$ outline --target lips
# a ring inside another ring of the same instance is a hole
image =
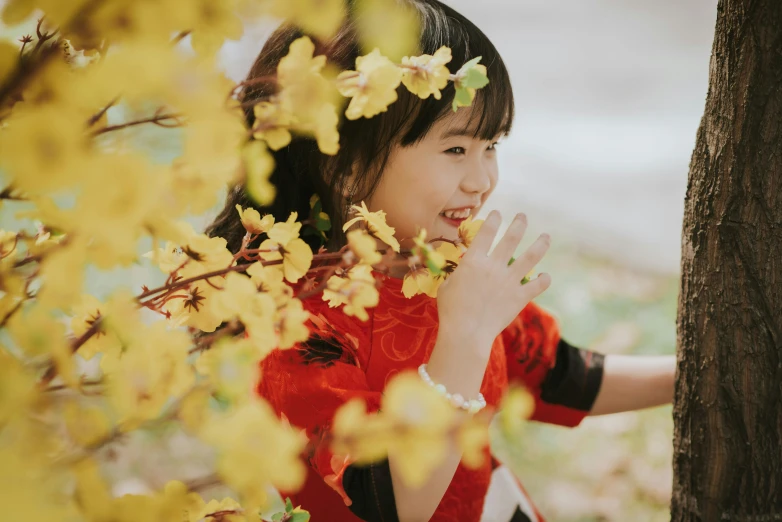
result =
[[[463,218],[457,219],[449,218],[443,215],[438,216],[450,225],[458,228],[458,227],[461,223],[467,219],[468,218]]]

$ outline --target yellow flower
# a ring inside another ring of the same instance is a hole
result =
[[[404,57],[402,61],[403,75],[401,80],[411,93],[418,95],[421,99],[425,99],[432,95],[439,100],[441,96],[441,90],[446,87],[451,71],[444,65],[451,61],[452,57],[450,47],[441,47],[432,55],[425,54],[417,57]]]
[[[293,293],[292,288],[283,281],[284,274],[281,265],[275,265],[265,266],[260,262],[255,262],[247,268],[246,272],[251,278],[254,284],[262,291],[267,293],[273,297],[278,305],[282,305]]]
[[[0,230],[0,259],[4,258],[12,254],[16,248],[17,244],[17,233],[10,231]]]
[[[290,143],[292,138],[289,128],[293,121],[293,116],[285,111],[280,104],[263,101],[254,106],[253,110],[255,117],[253,138],[265,140],[269,148],[276,151],[286,146]]]
[[[263,206],[268,205],[273,201],[276,194],[276,187],[269,181],[270,177],[274,170],[275,164],[274,159],[268,151],[264,142],[256,140],[251,140],[244,145],[242,149],[242,157],[244,168],[245,178],[244,182],[247,193],[256,203]]]
[[[359,264],[352,267],[347,273],[347,278],[334,275],[330,277],[322,296],[324,301],[328,301],[330,307],[336,307],[345,303],[344,313],[350,316],[355,316],[364,322],[369,318],[365,308],[377,306],[379,299],[379,295],[376,287],[374,278],[371,273],[371,265]]]
[[[274,224],[267,234],[269,238],[258,247],[262,250],[276,250],[271,252],[261,252],[261,258],[267,261],[283,260],[283,272],[286,280],[290,282],[296,282],[309,270],[313,257],[312,249],[298,236],[302,224],[296,221],[298,216],[296,212],[292,212],[287,221]]]
[[[337,128],[339,120],[336,107],[339,94],[334,85],[323,76],[322,72],[326,63],[325,55],[313,56],[315,49],[313,42],[306,36],[296,40],[290,45],[288,54],[278,64],[278,82],[281,88],[278,98],[283,110],[289,112],[295,122],[295,130],[315,137],[323,154],[335,155],[338,150],[339,134]]]
[[[422,267],[411,271],[406,274],[403,283],[403,294],[408,298],[418,294],[423,293],[431,297],[436,297],[439,287],[448,275],[457,267],[463,253],[459,248],[451,243],[443,242],[435,249],[435,254],[442,257],[445,260],[441,274],[435,274],[429,269]]]
[[[88,446],[106,437],[110,431],[111,425],[104,411],[98,407],[78,404],[76,401],[70,401],[65,404],[63,415],[68,433],[73,441],[82,446]]]
[[[91,337],[79,349],[77,353],[88,360],[98,353],[113,353],[118,354],[121,349],[121,342],[114,332],[107,329],[107,325],[102,322],[105,317],[105,305],[92,295],[84,294],[74,307],[72,312],[73,316],[70,323],[73,334],[78,339],[97,321],[101,321],[98,332]]]
[[[354,254],[364,263],[371,265],[381,262],[382,256],[377,250],[377,244],[375,239],[362,229],[358,229],[347,232],[347,238],[349,247]]]
[[[396,375],[385,388],[382,404],[383,415],[392,426],[396,427],[395,434],[388,442],[388,452],[398,466],[402,479],[411,487],[419,487],[424,483],[431,473],[443,460],[447,451],[449,431],[454,425],[456,409],[431,387],[424,383],[416,373],[407,371]]]
[[[299,237],[299,233],[302,226],[300,222],[297,222],[298,216],[298,212],[292,212],[287,221],[275,223],[267,233],[269,239],[284,247],[286,245],[292,240]]]
[[[188,512],[186,522],[211,522],[217,520],[228,522],[243,522],[246,520],[244,515],[242,514],[243,510],[240,504],[230,497],[227,497],[220,501],[213,499],[208,502],[203,504],[199,509]],[[208,515],[219,512],[228,513],[219,516],[206,518]],[[233,510],[237,514],[230,514]]]
[[[244,403],[252,397],[253,388],[258,378],[258,353],[255,346],[247,339],[221,339],[200,355],[195,364],[195,368],[200,374],[208,376],[220,396],[236,404]]]
[[[354,4],[355,14],[352,18],[355,22],[361,49],[366,50],[378,48],[382,54],[397,63],[404,57],[417,51],[420,31],[420,19],[415,5],[408,2],[399,2],[395,0],[357,0]]]
[[[226,39],[239,40],[244,32],[244,28],[237,12],[235,0],[216,2],[212,0],[196,0],[196,5],[187,10],[198,15],[189,27],[192,31],[192,45],[194,50],[200,54],[210,56],[215,54],[223,44]]]
[[[344,71],[337,77],[338,89],[343,96],[352,98],[345,114],[348,119],[355,120],[361,117],[371,118],[380,113],[385,112],[390,104],[397,100],[397,88],[401,82],[402,70],[387,58],[381,55],[379,49],[375,49],[369,54],[356,59],[356,71]]]
[[[281,490],[294,491],[301,487],[306,475],[306,469],[300,456],[306,444],[306,438],[297,431],[281,422],[267,403],[261,400],[252,400],[224,415],[216,416],[204,425],[203,438],[218,451],[217,471],[227,485],[239,492],[244,500],[245,508],[249,505],[260,506],[265,503],[267,487],[271,485]],[[264,451],[257,450],[264,447]]]
[[[300,28],[305,32],[325,41],[331,39],[342,24],[346,14],[345,9],[345,2],[341,0],[273,0],[271,14],[277,17],[286,19]]]
[[[239,214],[241,222],[246,230],[252,234],[260,234],[268,232],[274,224],[274,216],[271,214],[266,214],[261,218],[260,213],[253,208],[242,209],[242,207],[237,203],[236,208]]]
[[[514,386],[509,389],[502,401],[499,412],[499,424],[500,430],[506,440],[517,440],[524,425],[524,421],[530,417],[534,410],[534,400],[530,393],[522,387]]]
[[[333,440],[331,449],[335,455],[349,455],[351,461],[361,464],[375,463],[388,455],[388,441],[395,436],[387,419],[378,413],[367,414],[365,401],[360,398],[353,398],[341,406],[335,413],[332,428]]]
[[[143,257],[149,258],[156,262],[161,271],[168,274],[180,267],[185,261],[189,259],[180,246],[172,242],[166,242],[165,246],[145,253]]]
[[[465,248],[469,248],[474,238],[483,224],[484,220],[473,220],[473,216],[471,215],[461,223],[458,228],[458,236],[461,240]]]
[[[365,222],[370,233],[375,237],[391,247],[395,252],[399,252],[400,246],[394,235],[395,229],[387,225],[384,211],[370,212],[367,207],[365,202],[361,201],[361,206],[355,205],[351,207],[352,211],[358,213],[358,216],[345,223],[343,227],[344,232],[354,224],[361,221]]]
[[[422,262],[429,270],[434,275],[440,275],[446,264],[446,260],[442,253],[436,250],[432,244],[426,241],[427,233],[425,229],[421,229],[418,235],[413,240],[416,247],[416,253],[423,258]]]
[[[489,425],[483,418],[475,415],[472,415],[467,417],[459,428],[457,435],[457,443],[462,452],[462,462],[467,466],[473,469],[477,469],[483,465],[487,456],[486,449],[490,442],[489,435]]]
[[[294,298],[290,298],[278,312],[279,318],[279,348],[286,349],[291,347],[298,343],[305,341],[309,338],[309,330],[306,325],[306,322],[310,316],[309,312],[304,309],[301,300]]]
[[[143,422],[157,417],[167,402],[172,398],[177,398],[192,386],[194,377],[192,368],[186,358],[191,345],[191,338],[188,333],[180,330],[168,330],[166,321],[157,321],[139,332],[133,342],[128,344],[121,354],[113,355],[107,354],[101,358],[100,366],[104,373],[107,384],[107,395],[123,429],[133,429]]]

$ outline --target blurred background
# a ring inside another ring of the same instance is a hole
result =
[[[531,239],[544,230],[552,235],[554,245],[539,269],[551,273],[554,284],[538,301],[558,317],[563,335],[571,344],[607,353],[673,354],[675,350],[675,324],[683,208],[689,160],[704,105],[717,0],[566,0],[447,0],[488,34],[502,53],[514,81],[517,109],[514,133],[499,146],[500,183],[484,210],[498,209],[507,221],[519,210],[528,214]],[[572,430],[531,423],[523,440],[512,447],[497,448],[516,471],[550,522],[627,521],[639,522],[667,520],[671,486],[672,426],[670,406],[653,410],[587,419],[579,428]],[[158,486],[175,468],[178,475],[198,477],[210,457],[181,434],[152,432],[129,441],[113,455],[110,471],[119,481],[116,493],[142,491]],[[248,27],[242,40],[225,44],[219,61],[231,79],[242,80],[273,26]],[[121,278],[138,288],[162,279],[156,268],[146,265],[90,275],[93,293],[99,298]],[[134,136],[165,153],[176,140],[154,127]],[[212,215],[193,218],[194,226],[204,226]],[[0,37],[19,37],[0,27]]]

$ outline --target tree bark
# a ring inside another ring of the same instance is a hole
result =
[[[672,500],[672,521],[782,521],[782,0],[720,0],[710,67],[707,100],[690,166],[682,240],[682,275],[678,314],[678,368],[674,407],[674,480]]]

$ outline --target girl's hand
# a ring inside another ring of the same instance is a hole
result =
[[[472,340],[478,342],[465,344],[469,346],[479,346],[483,350],[490,350],[492,342],[512,321],[528,303],[547,289],[552,284],[549,274],[541,274],[535,279],[523,285],[519,282],[542,260],[550,245],[550,236],[542,234],[529,249],[512,263],[508,263],[523,237],[527,227],[526,216],[522,213],[517,214],[503,237],[490,254],[488,253],[502,219],[498,211],[493,210],[489,214],[455,271],[439,286],[437,298],[440,327],[448,329],[451,338]]]

